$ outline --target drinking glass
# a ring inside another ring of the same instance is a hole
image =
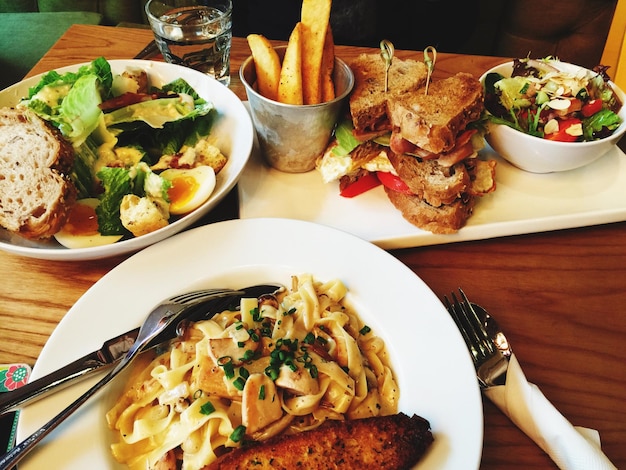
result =
[[[230,85],[230,54],[232,35],[232,0],[150,0],[146,3],[145,10],[157,44],[166,62],[190,67],[212,76],[225,85]]]

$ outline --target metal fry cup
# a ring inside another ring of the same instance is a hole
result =
[[[333,80],[335,85],[336,98],[324,103],[309,105],[284,104],[264,97],[256,90],[256,74],[254,60],[250,55],[240,67],[240,78],[245,87],[249,103],[251,116],[255,127],[262,154],[268,164],[272,167],[283,172],[294,173],[307,172],[315,168],[316,159],[323,154],[329,142],[336,123],[354,85],[354,76],[348,65],[341,59],[335,57],[335,63]],[[284,55],[285,47],[277,47],[278,56]]]

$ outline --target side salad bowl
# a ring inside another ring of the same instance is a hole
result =
[[[552,140],[548,138],[532,135],[492,119],[491,112],[487,124],[486,141],[501,157],[522,170],[534,173],[547,173],[567,171],[583,167],[599,159],[616,145],[626,132],[626,109],[623,105],[626,101],[626,93],[609,80],[608,84],[622,105],[616,114],[621,119],[621,123],[610,135],[594,140],[582,141],[580,137],[577,141]],[[547,66],[569,74],[577,74],[586,73],[591,76],[597,74],[592,71],[570,63],[561,62],[557,60],[539,60],[534,62],[538,67]],[[481,83],[489,89],[490,74],[497,73],[506,78],[511,77],[515,61],[510,61],[494,67],[485,72],[480,78]],[[486,91],[486,106],[489,110],[489,98]]]
[[[228,159],[227,163],[216,176],[215,187],[209,198],[201,206],[189,213],[171,219],[168,225],[152,232],[132,238],[125,238],[112,244],[82,248],[66,248],[54,240],[30,240],[11,233],[0,227],[0,249],[9,252],[23,256],[44,259],[69,261],[107,258],[137,251],[171,236],[195,224],[214,208],[235,186],[249,158],[252,149],[254,132],[251,119],[243,103],[232,91],[211,77],[189,68],[163,62],[140,60],[109,60],[113,74],[119,74],[128,69],[137,68],[145,70],[154,86],[160,86],[180,78],[186,81],[200,96],[214,105],[217,115],[210,131],[212,141]],[[28,90],[37,84],[45,74],[41,74],[22,81],[0,91],[0,107],[12,107],[28,95]],[[89,62],[55,69],[58,73],[75,72]]]

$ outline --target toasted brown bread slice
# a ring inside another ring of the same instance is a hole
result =
[[[470,182],[470,175],[464,163],[460,162],[450,167],[446,167],[438,163],[437,159],[425,160],[406,154],[397,154],[388,150],[388,158],[399,176],[407,185],[415,195],[423,199],[431,205],[436,207],[445,204],[449,204],[459,198],[467,189]]]
[[[350,112],[356,133],[366,133],[384,130],[390,130],[386,101],[391,97],[395,97],[419,88],[425,84],[427,75],[427,66],[422,62],[410,59],[402,60],[397,58],[393,60],[389,72],[388,89],[385,93],[385,64],[380,54],[362,54],[350,63],[355,79],[355,84],[349,100]]]
[[[262,443],[243,447],[224,455],[204,470],[226,469],[230,470],[247,469],[295,469],[299,468],[316,469],[358,468],[367,469],[371,468],[408,469],[415,465],[425,453],[433,441],[433,436],[428,421],[416,415],[411,417],[401,413],[396,415],[343,421],[329,420],[316,429],[292,435],[282,435]]]
[[[449,204],[443,204],[439,207],[435,207],[429,204],[418,196],[406,194],[385,188],[385,191],[390,201],[402,214],[407,221],[421,229],[429,231],[436,234],[451,234],[455,233],[466,224],[467,220],[472,214],[475,202],[475,197],[470,195],[465,195]]]
[[[3,107],[0,111],[0,225],[10,231],[28,238],[49,238],[60,229],[65,222],[70,208],[76,197],[76,188],[67,176],[71,168],[74,157],[73,147],[53,128],[35,114],[27,110],[20,110]]]
[[[430,83],[427,95],[424,88],[414,93],[404,94],[388,102],[388,113],[393,131],[398,133],[405,139],[423,149],[438,154],[449,150],[454,147],[457,135],[471,122],[479,118],[484,108],[483,95],[483,88],[479,81],[468,73],[461,72],[451,77]]]

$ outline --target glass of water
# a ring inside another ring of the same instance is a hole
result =
[[[166,62],[190,67],[212,76],[225,85],[230,85],[230,54],[232,35],[232,0],[149,0],[144,7],[157,44]]]

